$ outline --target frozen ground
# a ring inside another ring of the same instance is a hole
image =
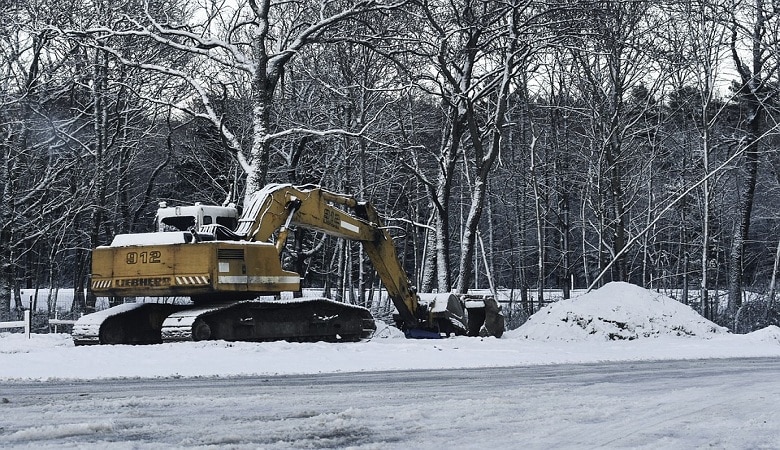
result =
[[[194,342],[156,345],[74,347],[67,334],[34,335],[28,341],[20,334],[0,333],[0,448],[105,448],[128,449],[165,448],[346,448],[369,449],[402,448],[780,448],[780,407],[780,328],[772,327],[746,335],[732,335],[672,299],[628,284],[612,283],[593,293],[551,305],[535,314],[523,327],[506,333],[503,338],[456,338],[437,340],[406,340],[394,328],[382,327],[369,342],[332,344]]]

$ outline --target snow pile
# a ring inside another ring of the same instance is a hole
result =
[[[773,325],[761,329],[744,335],[746,338],[758,343],[775,343],[780,344],[780,327]]]
[[[405,339],[404,332],[394,326],[388,324],[381,320],[375,320],[376,329],[371,339]]]
[[[719,326],[701,316],[690,307],[663,295],[628,283],[612,282],[599,289],[572,299],[559,301],[542,309],[532,316],[523,326],[509,333],[510,336],[538,340],[569,341],[594,341],[631,340],[643,338],[665,336],[694,336],[702,338],[711,338],[717,335],[728,333],[727,329]]]

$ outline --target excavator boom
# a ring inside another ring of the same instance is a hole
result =
[[[237,233],[253,241],[267,242],[278,229],[285,233],[287,228],[283,225],[291,216],[291,223],[306,228],[322,232],[329,235],[361,243],[370,260],[400,315],[404,323],[411,328],[417,327],[418,298],[412,290],[407,276],[398,259],[392,238],[384,226],[378,213],[369,202],[360,202],[351,196],[329,192],[317,186],[296,187],[289,185],[270,185],[254,195],[249,208],[239,221]],[[351,209],[354,215],[350,214],[334,205],[340,205]],[[277,245],[283,245],[284,236],[277,239]]]

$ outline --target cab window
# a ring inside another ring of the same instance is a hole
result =
[[[237,222],[236,218],[232,217],[225,217],[217,216],[216,220],[217,224],[222,225],[232,230],[234,230],[237,226]]]
[[[191,229],[195,224],[195,217],[191,216],[174,216],[172,217],[167,217],[162,219],[162,231],[185,231]]]

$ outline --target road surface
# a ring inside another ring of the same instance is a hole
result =
[[[316,448],[394,449],[421,448],[495,449],[512,448],[724,448],[747,449],[780,447],[780,360],[772,358],[538,366],[442,371],[353,373],[271,377],[25,382],[7,382],[0,385],[0,448],[98,448],[127,449],[190,448],[261,448],[265,449]]]

